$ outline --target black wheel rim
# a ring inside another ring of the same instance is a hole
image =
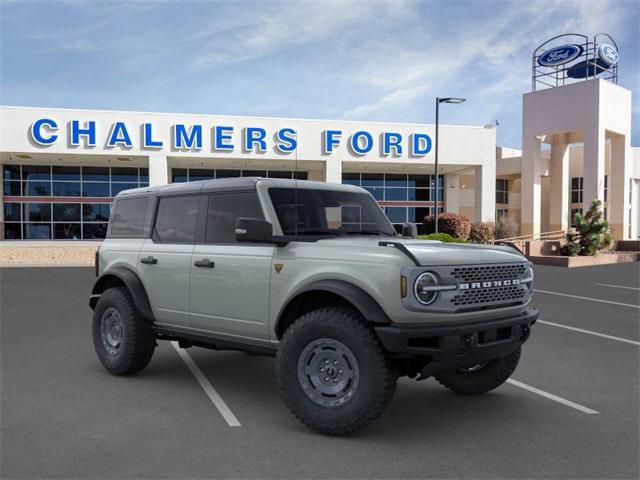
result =
[[[110,355],[117,355],[120,350],[124,336],[124,323],[120,314],[115,308],[110,307],[103,313],[100,324],[100,330],[101,340],[104,348]]]
[[[327,338],[319,338],[307,345],[300,355],[297,368],[299,381],[307,397],[317,404],[326,407],[336,407],[342,405],[351,399],[357,391],[360,377],[358,362],[349,348],[341,342]]]

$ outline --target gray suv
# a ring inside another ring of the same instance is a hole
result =
[[[254,178],[234,178],[123,191],[115,198],[106,239],[96,255],[96,280],[91,296],[93,342],[99,359],[108,371],[119,376],[139,372],[150,362],[157,340],[176,340],[183,349],[195,346],[218,350],[231,349],[276,355],[276,380],[288,409],[305,425],[323,434],[344,435],[360,430],[379,417],[391,401],[399,375],[421,380],[432,377],[449,389],[464,395],[482,394],[504,384],[516,367],[525,341],[539,313],[529,305],[533,290],[533,266],[513,247],[439,243],[398,235],[372,196],[359,187],[318,182]]]

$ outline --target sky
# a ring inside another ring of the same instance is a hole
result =
[[[457,96],[469,99],[463,104],[442,106],[441,121],[448,124],[483,125],[498,120],[497,144],[518,148],[521,144],[522,94],[531,90],[531,53],[537,46],[556,34],[572,32],[590,35],[603,31],[611,34],[620,47],[619,82],[634,93],[632,145],[640,146],[640,0],[401,1],[178,1],[0,0],[0,101],[1,105],[328,119],[365,121],[434,123],[435,97]]]

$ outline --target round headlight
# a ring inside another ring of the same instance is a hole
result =
[[[422,305],[428,305],[434,302],[438,294],[438,290],[430,290],[430,287],[434,287],[438,285],[438,278],[433,274],[429,272],[425,272],[418,276],[414,284],[414,292],[417,299]]]

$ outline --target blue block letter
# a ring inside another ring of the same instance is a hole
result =
[[[276,147],[280,152],[287,153],[295,151],[297,147],[296,131],[291,128],[283,128],[278,130],[276,135],[277,139]]]
[[[419,156],[428,154],[431,150],[432,146],[432,141],[430,136],[426,134],[414,133],[412,136],[412,150],[411,154],[415,156]]]
[[[88,121],[85,128],[80,128],[80,122],[77,120],[73,120],[71,123],[71,140],[70,144],[73,146],[80,146],[80,136],[84,136],[87,137],[87,146],[96,146],[96,136],[95,121]]]
[[[107,142],[107,147],[113,147],[117,145],[121,145],[125,147],[132,147],[131,139],[124,122],[117,122],[113,125],[111,133]]]
[[[372,150],[373,144],[373,139],[370,133],[363,131],[358,131],[352,135],[351,140],[351,148],[354,153],[358,155],[363,155],[367,153]],[[365,139],[365,143],[364,146],[361,146],[360,139]]]
[[[34,141],[40,145],[44,146],[53,144],[57,140],[58,136],[54,134],[50,134],[49,136],[44,136],[42,130],[41,132],[42,127],[46,127],[49,131],[56,131],[58,127],[56,122],[51,119],[42,118],[33,123],[31,127],[31,136]]]
[[[323,149],[325,154],[329,154],[333,153],[335,146],[339,145],[342,132],[341,130],[324,130]]]
[[[265,129],[257,127],[247,127],[245,130],[245,151],[254,151],[254,145],[258,144],[258,152],[264,152],[267,150],[265,138],[266,137],[266,133]]]
[[[401,143],[402,141],[402,135],[398,133],[387,132],[383,134],[383,155],[391,155],[391,149],[393,148],[394,152],[393,155],[402,155],[403,151]]]
[[[231,143],[226,143],[231,141],[232,137],[233,127],[227,126],[216,126],[214,130],[214,149],[219,150],[224,150],[231,151],[234,149],[234,145]]]
[[[152,131],[152,123],[144,123],[143,140],[143,148],[163,148],[163,143],[161,140],[155,141],[153,140]]]
[[[176,124],[174,127],[174,148],[179,149],[194,149],[198,150],[202,149],[202,125],[193,125],[188,132],[184,124]]]

